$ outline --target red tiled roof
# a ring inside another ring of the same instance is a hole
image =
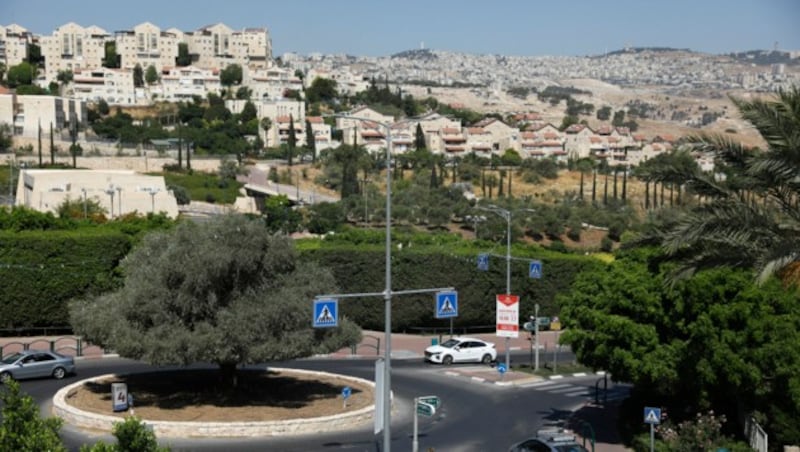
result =
[[[444,128],[442,129],[441,130],[442,134],[460,134],[461,131],[459,129],[453,128]]]
[[[309,122],[313,124],[320,124],[324,123],[323,118],[320,116],[307,116],[306,119]]]

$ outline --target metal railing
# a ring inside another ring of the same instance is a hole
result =
[[[19,340],[19,338],[5,342],[0,342],[0,357],[4,357],[13,353],[28,350],[39,350],[46,349],[58,353],[70,356],[81,357],[86,355],[87,348],[91,348],[103,355],[106,351],[99,347],[85,342],[81,337],[71,336],[63,336],[52,338],[33,338],[29,341]]]

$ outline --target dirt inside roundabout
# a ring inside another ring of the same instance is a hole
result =
[[[83,384],[67,396],[66,401],[71,406],[86,411],[123,418],[132,415],[130,411],[112,412],[112,383],[125,383],[134,401],[133,411],[136,416],[146,420],[182,422],[246,422],[269,421],[319,417],[354,411],[374,404],[374,392],[371,386],[333,376],[317,375],[293,372],[288,370],[274,371],[239,371],[236,389],[231,389],[221,384],[218,371],[213,369],[156,372],[116,376]],[[347,408],[343,404],[342,390],[346,387],[351,388],[351,394],[347,400]]]

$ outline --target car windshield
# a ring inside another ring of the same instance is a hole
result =
[[[15,353],[13,354],[8,356],[4,358],[0,361],[4,364],[12,364],[24,355],[20,354],[22,353]]]
[[[452,348],[459,345],[461,342],[457,340],[453,339],[449,339],[441,344],[441,346],[448,348]]]

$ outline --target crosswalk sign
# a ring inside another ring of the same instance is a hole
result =
[[[444,318],[452,318],[458,316],[458,301],[457,292],[453,291],[446,292],[438,292],[436,295],[436,301],[435,318],[439,319]]]
[[[338,327],[338,300],[334,299],[318,299],[314,301],[314,308],[313,327],[316,328]]]
[[[660,424],[661,420],[661,409],[653,407],[644,407],[644,422],[648,424]]]
[[[484,271],[488,271],[489,267],[489,255],[484,253],[485,254],[479,254],[477,260],[477,264],[478,270]]]
[[[540,260],[535,260],[530,262],[529,269],[529,277],[533,279],[542,279],[542,264]]]

